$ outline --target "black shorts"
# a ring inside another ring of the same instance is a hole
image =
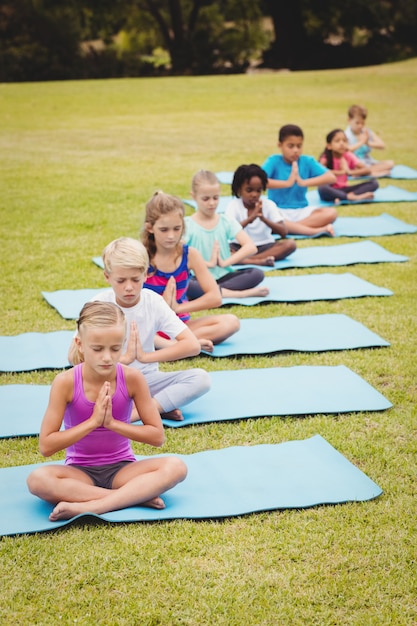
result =
[[[115,475],[126,465],[135,461],[122,461],[117,463],[109,464],[98,466],[84,466],[73,464],[70,466],[80,470],[87,474],[93,482],[95,486],[101,487],[107,489],[112,489],[112,486]]]

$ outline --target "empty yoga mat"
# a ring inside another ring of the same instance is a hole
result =
[[[188,455],[179,455],[188,466],[188,474],[185,480],[163,495],[167,508],[159,510],[137,506],[100,515],[84,514],[67,521],[51,522],[48,518],[53,506],[28,493],[25,478],[39,465],[30,465],[0,469],[0,501],[2,513],[0,517],[0,535],[5,536],[55,530],[80,518],[95,518],[110,522],[131,522],[182,519],[216,519],[272,510],[305,508],[320,505],[368,501],[382,494],[381,488],[318,434],[306,440],[250,446],[239,446],[200,452]]]
[[[269,295],[261,297],[232,298],[234,297],[223,298],[222,305],[237,304],[248,306],[271,302],[298,302],[328,300],[333,300],[371,296],[392,296],[393,292],[385,288],[377,286],[351,273],[334,274],[324,273],[298,276],[267,276],[261,284],[269,288]]]
[[[75,331],[63,331],[44,333],[26,333],[14,336],[0,336],[0,371],[7,372],[17,372],[34,370],[39,369],[59,369],[69,367],[69,363],[67,358],[68,350]]]
[[[254,318],[242,319],[239,331],[220,344],[214,346],[213,352],[205,354],[214,357],[223,357],[256,354],[267,354],[285,351],[319,352],[324,351],[389,346],[389,343],[360,323],[343,314],[324,314],[308,316],[283,316],[268,318]]]
[[[403,262],[407,261],[408,257],[401,255],[392,253],[373,241],[362,241],[358,242],[341,244],[333,244],[325,246],[312,246],[301,248],[297,248],[294,252],[284,259],[275,262],[274,266],[270,267],[261,267],[265,270],[279,270],[291,268],[300,268],[322,266],[341,266],[364,263]],[[235,268],[239,268],[250,267],[250,265],[236,265]]]
[[[55,308],[62,317],[66,319],[77,319],[84,304],[90,301],[99,293],[106,291],[106,288],[98,288],[94,289],[62,290],[51,292],[42,291],[42,295],[47,302],[54,308]]]
[[[337,366],[299,366],[283,368],[250,369],[210,372],[211,387],[208,393],[182,408],[184,421],[163,420],[166,426],[177,428],[193,424],[224,421],[274,415],[288,416],[367,411],[380,411],[392,407],[391,403],[359,376],[343,365]],[[50,389],[50,385],[26,385],[17,384],[0,386],[0,438],[39,435],[41,422],[48,403]],[[285,393],[275,394],[276,389],[285,390]],[[301,384],[304,393],[299,394]]]

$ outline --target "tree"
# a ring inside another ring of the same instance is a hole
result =
[[[271,16],[274,24],[275,38],[271,46],[264,54],[264,65],[278,68],[283,67],[295,70],[354,66],[379,63],[401,59],[417,54],[417,6],[414,0],[335,0],[293,0],[289,3],[282,0],[262,0],[263,11]]]

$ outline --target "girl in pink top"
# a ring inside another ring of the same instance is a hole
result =
[[[164,443],[164,433],[160,415],[153,402],[143,374],[136,369],[119,364],[126,332],[125,314],[116,304],[96,301],[84,305],[77,323],[78,332],[75,339],[79,355],[80,364],[57,375],[51,387],[49,402],[41,426],[39,444],[41,455],[48,457],[66,448],[66,465],[44,464],[37,468],[28,476],[27,483],[31,493],[55,505],[49,517],[51,521],[71,518],[82,513],[102,514],[111,511],[139,505],[160,509],[165,507],[161,494],[170,489],[185,478],[187,470],[182,460],[175,456],[152,457],[138,461],[133,453],[130,440],[158,447]],[[139,426],[130,423],[132,404],[136,407],[143,425]]]
[[[372,173],[370,167],[358,159],[353,153],[349,151],[348,141],[344,131],[340,129],[334,129],[326,136],[326,147],[318,160],[336,175],[336,182],[331,185],[323,185],[318,187],[318,192],[322,201],[331,202],[338,204],[342,201],[355,201],[372,200],[374,197],[374,192],[379,186],[377,181],[372,178],[356,184],[348,185],[348,177],[351,176],[357,177],[368,176]]]

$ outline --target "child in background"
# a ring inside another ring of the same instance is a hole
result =
[[[279,129],[278,144],[282,154],[275,154],[268,157],[262,166],[268,177],[268,198],[274,201],[281,210],[285,213],[286,221],[296,222],[314,228],[326,228],[336,220],[337,212],[333,207],[320,208],[308,206],[307,195],[307,187],[336,183],[335,175],[311,156],[302,155],[304,136],[302,129],[298,125],[288,124]]]
[[[394,165],[394,161],[390,160],[385,160],[379,161],[374,159],[371,154],[372,149],[377,149],[381,150],[385,148],[385,144],[381,138],[374,132],[365,126],[368,113],[365,107],[358,105],[352,105],[348,110],[348,125],[345,131],[348,141],[350,150],[363,162],[370,167],[370,175],[382,177],[389,175]]]
[[[348,185],[348,176],[366,176],[370,174],[370,168],[358,159],[353,153],[349,151],[347,138],[343,130],[339,129],[334,129],[326,136],[326,147],[320,158],[320,162],[331,170],[336,175],[336,182],[332,185],[325,185],[319,186],[318,192],[322,200],[336,203],[337,204],[342,200],[356,201],[365,200],[372,200],[374,196],[374,192],[378,187],[378,183],[375,179],[371,179],[352,185]]]
[[[214,173],[206,170],[201,170],[193,176],[191,194],[197,204],[197,209],[195,213],[185,218],[186,226],[185,239],[188,244],[194,247],[199,251],[220,288],[223,297],[234,297],[239,298],[261,296],[265,296],[269,293],[269,289],[258,285],[264,280],[264,272],[258,268],[246,268],[238,270],[233,270],[232,265],[240,263],[247,257],[256,253],[256,246],[235,219],[216,213],[220,195],[220,184]],[[196,279],[192,277],[187,295],[190,300],[200,297],[204,292]],[[230,254],[229,241],[236,239],[241,248],[236,252]]]
[[[179,198],[159,191],[155,193],[146,206],[145,224],[142,235],[142,240],[149,255],[150,265],[144,287],[152,290],[161,295],[171,308],[197,337],[202,349],[211,352],[214,344],[220,343],[239,330],[240,323],[236,315],[228,314],[213,315],[190,319],[190,313],[220,306],[222,301],[221,293],[216,282],[210,273],[199,251],[181,241],[185,229],[184,216],[184,206]],[[190,269],[204,292],[201,296],[189,302],[186,297],[190,278]]]
[[[275,261],[286,257],[297,249],[294,241],[286,238],[288,232],[282,214],[274,202],[261,196],[266,189],[267,183],[266,173],[256,164],[240,165],[235,171],[232,183],[232,193],[235,197],[228,205],[225,212],[226,216],[236,219],[257,247],[257,253],[244,259],[241,264],[254,264],[274,267]],[[241,247],[237,241],[233,240],[230,245],[231,252],[237,252]],[[279,235],[280,239],[276,240],[273,235]]]
[[[275,260],[285,258],[297,248],[293,240],[285,238],[287,234],[293,234],[307,236],[313,236],[319,234],[334,236],[334,230],[331,223],[323,227],[312,227],[300,222],[285,221],[285,212],[280,210],[274,202],[266,198],[261,198],[261,194],[266,191],[268,179],[265,171],[259,166],[255,164],[250,165],[241,165],[235,172],[232,184],[232,193],[237,197],[230,202],[226,209],[226,214],[238,220],[254,242],[257,244],[258,254],[244,260],[243,263],[255,262],[264,265],[274,266]],[[233,251],[239,249],[237,242],[232,242],[230,246]],[[276,241],[272,234],[277,234],[283,239]]]
[[[150,390],[155,406],[164,419],[182,420],[183,416],[179,407],[188,404],[208,391],[210,387],[210,376],[204,369],[194,368],[183,371],[163,372],[158,370],[158,362],[174,361],[199,354],[201,349],[199,342],[193,333],[176,315],[161,296],[148,289],[142,289],[147,274],[149,263],[147,251],[141,242],[132,238],[122,237],[108,244],[103,252],[104,276],[112,288],[96,295],[94,300],[116,303],[123,311],[128,323],[127,336],[120,362],[142,371]],[[154,344],[155,336],[160,331],[175,341],[155,352]],[[70,363],[76,364],[78,357],[77,346],[73,340],[69,356]],[[132,421],[139,419],[135,408],[131,416]]]
[[[68,519],[82,513],[102,514],[111,511],[139,505],[162,509],[165,505],[160,495],[186,478],[187,469],[182,460],[172,456],[151,458],[137,461],[133,453],[130,440],[158,447],[164,443],[164,432],[160,416],[151,398],[144,376],[136,370],[119,364],[126,333],[126,320],[121,308],[111,303],[91,302],[84,305],[77,323],[76,345],[80,358],[80,364],[57,375],[51,387],[49,402],[41,426],[39,441],[41,455],[48,457],[66,448],[65,465],[43,464],[28,476],[27,483],[31,493],[55,505],[49,519],[53,521]],[[133,403],[143,423],[141,427],[129,424]],[[66,429],[60,430],[63,422]]]

